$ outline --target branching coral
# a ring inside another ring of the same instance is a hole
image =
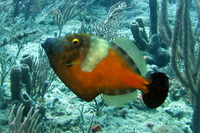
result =
[[[86,0],[84,3],[83,0],[69,0],[67,1],[61,1],[59,5],[56,10],[53,11],[54,13],[53,17],[54,21],[55,24],[58,25],[59,29],[59,36],[61,36],[62,31],[63,27],[66,22],[80,14],[85,8],[92,4],[95,0]],[[81,4],[86,3],[83,5]]]
[[[176,13],[174,28],[171,45],[172,45],[172,67],[177,77],[180,81],[184,87],[185,87],[191,91],[194,99],[193,100],[193,111],[192,128],[194,133],[198,133],[200,130],[199,123],[200,125],[200,92],[200,67],[199,69],[200,63],[200,52],[199,45],[200,44],[196,43],[192,29],[189,10],[190,5],[190,1],[188,0],[179,0],[178,7]],[[177,61],[177,60],[181,60],[184,65],[182,69]],[[182,53],[183,57],[183,60],[178,54],[178,53]],[[179,21],[182,20],[184,21]],[[178,39],[181,38],[183,39]]]
[[[40,117],[41,117],[39,113],[39,110],[33,111],[35,110],[32,107],[30,110],[26,118],[23,121],[23,113],[25,106],[24,107],[22,103],[17,110],[17,112],[15,116],[14,114],[14,110],[16,106],[17,105],[13,105],[13,106],[10,113],[9,120],[9,133],[44,133],[44,131],[42,127],[42,123],[40,122],[39,121]],[[34,114],[33,112],[34,111]]]
[[[122,17],[127,6],[125,2],[119,2],[110,7],[109,11],[106,18],[103,20],[99,20],[89,23],[91,24],[83,23],[82,24],[80,30],[77,32],[82,33],[86,33],[91,34],[105,38],[107,40],[112,41],[118,37],[120,36],[117,32],[122,26],[123,25],[123,21]]]

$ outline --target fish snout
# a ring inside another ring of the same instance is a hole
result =
[[[53,48],[55,44],[56,40],[56,38],[47,38],[44,43],[41,44],[42,48],[44,49],[48,56],[48,54],[53,54],[54,52]]]

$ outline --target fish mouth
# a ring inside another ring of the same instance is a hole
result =
[[[64,51],[64,47],[67,46],[69,46],[69,42],[65,41],[66,42],[62,42],[60,43],[61,40],[63,40],[63,37],[59,37],[61,38],[47,38],[44,43],[41,44],[42,48],[43,48],[49,57],[49,55],[52,56],[56,56],[60,54]]]
[[[53,54],[53,48],[55,44],[56,40],[55,38],[47,38],[44,43],[41,44],[42,48],[44,49],[47,54],[47,55],[52,54]]]

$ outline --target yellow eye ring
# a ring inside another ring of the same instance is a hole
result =
[[[79,45],[79,40],[77,39],[73,39],[72,42],[74,45]]]

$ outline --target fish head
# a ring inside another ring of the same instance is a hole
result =
[[[89,47],[89,43],[88,41],[91,35],[87,34],[84,37],[79,34],[73,34],[64,37],[54,38],[47,38],[45,41],[42,45],[43,49],[44,49],[48,56],[58,56],[62,54],[63,53],[67,54],[68,58],[69,57],[75,53],[82,51],[83,51],[84,48]]]
[[[58,65],[64,65],[72,63],[75,60],[81,56],[84,56],[89,46],[90,36],[92,35],[87,34],[81,35],[83,34],[74,34],[63,37],[55,38],[47,38],[43,44],[42,45],[42,46],[46,53],[49,58],[50,62],[50,63],[54,69],[55,64]]]

